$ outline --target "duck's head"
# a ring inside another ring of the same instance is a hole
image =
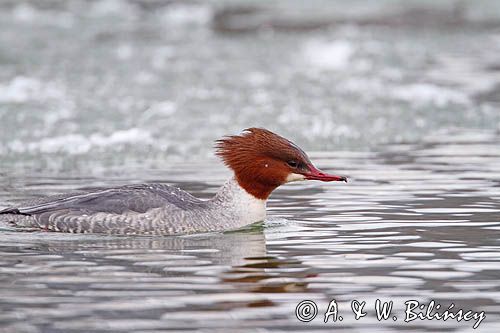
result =
[[[221,157],[225,164],[234,171],[236,179],[241,187],[258,199],[267,199],[271,192],[279,186],[288,182],[304,180],[337,181],[347,181],[347,177],[328,174],[321,171],[314,166],[304,151],[292,142],[268,130],[260,128],[248,128],[240,135],[228,136],[216,141],[216,154]]]

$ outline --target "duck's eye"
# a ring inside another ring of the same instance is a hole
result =
[[[288,161],[287,163],[290,167],[295,168],[297,168],[299,164],[297,161],[291,160],[292,161]]]

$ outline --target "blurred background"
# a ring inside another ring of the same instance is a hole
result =
[[[43,172],[88,172],[135,164],[145,168],[162,168],[174,162],[205,159],[212,157],[212,141],[222,135],[236,133],[249,126],[266,127],[296,141],[307,151],[375,151],[383,143],[420,142],[433,135],[446,135],[451,132],[472,136],[477,129],[496,132],[500,129],[500,3],[496,1],[409,1],[405,0],[365,1],[283,1],[69,0],[0,0],[0,158],[3,170],[25,172],[36,169]]]
[[[105,0],[0,0],[0,209],[35,197],[86,188],[159,181],[178,186],[201,198],[210,198],[230,172],[213,158],[212,140],[252,126],[263,126],[291,139],[309,153],[317,167],[349,177],[349,184],[298,182],[280,188],[270,198],[266,222],[232,233],[156,238],[21,232],[0,224],[0,332],[55,333],[108,332],[158,332],[170,329],[186,332],[296,332],[331,332],[333,328],[346,332],[472,332],[473,321],[402,321],[404,300],[437,301],[445,308],[452,303],[459,309],[487,312],[480,332],[500,332],[500,78],[500,1],[318,0],[247,1]],[[322,314],[332,297],[347,314],[353,299],[365,300],[371,310],[376,298],[394,301],[399,321],[377,321],[373,312],[359,322],[346,314],[344,322],[325,325],[321,314],[314,322],[300,323],[295,316],[295,306],[304,299],[317,301]]]

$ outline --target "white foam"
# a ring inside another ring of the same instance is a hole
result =
[[[138,128],[132,128],[130,129],[117,131],[109,135],[105,135],[101,133],[95,133],[89,136],[85,136],[81,134],[71,134],[47,138],[37,141],[26,143],[17,140],[10,142],[7,146],[9,150],[20,153],[29,152],[52,153],[57,153],[62,152],[72,154],[81,154],[86,153],[94,148],[98,148],[115,146],[119,147],[128,144],[139,145],[152,145],[154,141],[150,133]]]
[[[393,88],[392,95],[396,99],[418,105],[432,104],[439,107],[443,107],[452,104],[468,104],[470,101],[469,97],[461,91],[439,86],[432,84],[417,83]]]
[[[204,25],[210,22],[212,17],[212,12],[211,8],[207,6],[197,5],[175,4],[166,7],[163,12],[162,17],[165,23],[169,24],[178,25]]]
[[[30,22],[35,20],[37,18],[38,14],[37,10],[34,7],[29,4],[25,3],[23,3],[16,5],[12,10],[12,17],[18,21],[26,22]]]
[[[150,119],[158,116],[161,117],[167,117],[172,115],[176,113],[178,109],[176,103],[168,100],[164,100],[166,101],[161,101],[154,104],[149,107],[141,116],[140,120],[144,122],[150,120]]]
[[[246,77],[246,80],[251,86],[256,87],[261,87],[265,85],[268,85],[271,81],[271,79],[269,75],[265,73],[257,71],[253,71],[253,72],[248,73]]]
[[[134,54],[134,50],[132,46],[133,45],[127,44],[121,44],[123,45],[119,45],[115,50],[116,56],[119,60],[127,60],[131,58]]]
[[[71,13],[53,10],[42,9],[38,9],[28,3],[20,3],[13,7],[11,12],[11,16],[17,23],[50,25],[59,27],[64,28],[69,28],[73,26],[75,17]]]
[[[354,49],[351,43],[345,40],[339,40],[330,42],[317,40],[307,42],[302,48],[303,57],[307,63],[319,69],[326,70],[340,70],[349,66],[351,58],[354,52]]]
[[[43,100],[53,98],[62,98],[64,95],[64,90],[56,85],[51,83],[42,83],[39,79],[23,76],[17,76],[10,81],[0,85],[0,103],[21,103],[36,100]]]

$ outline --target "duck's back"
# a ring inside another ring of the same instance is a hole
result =
[[[206,209],[206,202],[198,199],[186,192],[174,187],[164,184],[143,184],[139,185],[133,185],[53,196],[24,203],[18,207],[13,207],[0,211],[0,221],[9,222],[22,227],[33,227],[53,231],[93,233],[124,234],[170,234],[188,232],[185,221],[186,213]]]

